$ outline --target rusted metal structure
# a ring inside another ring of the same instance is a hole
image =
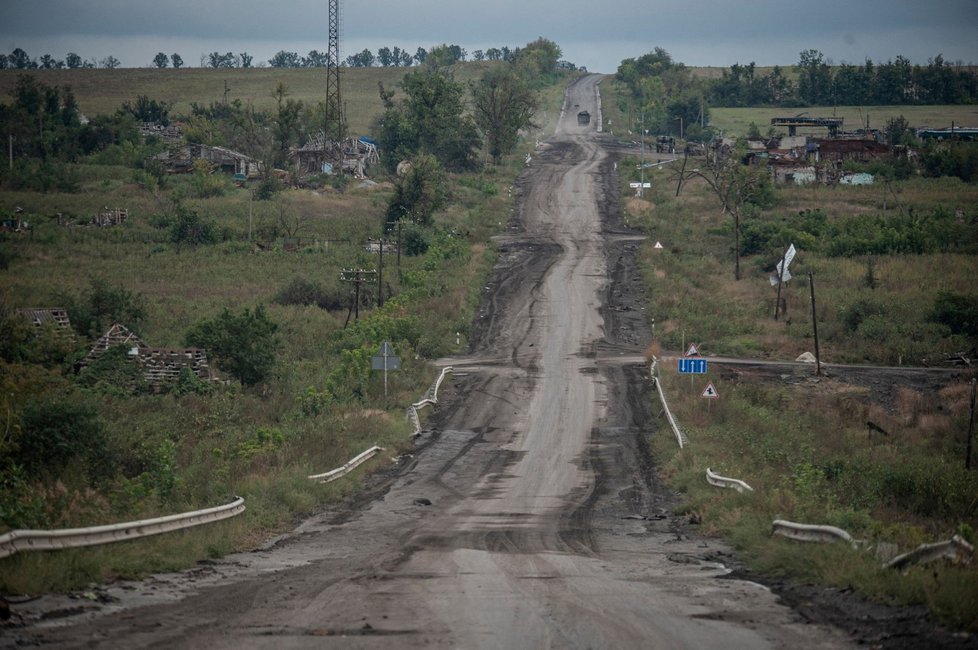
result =
[[[796,116],[794,117],[779,117],[771,118],[771,126],[779,126],[788,127],[789,136],[793,136],[797,135],[797,128],[824,128],[828,129],[829,137],[835,137],[842,128],[843,122],[843,118],[835,117],[806,117]]]
[[[322,132],[301,147],[292,151],[292,160],[300,173],[350,173],[358,179],[366,178],[366,171],[368,167],[379,162],[377,146],[360,138],[348,138],[338,141],[329,139]]]

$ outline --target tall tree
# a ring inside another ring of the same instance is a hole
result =
[[[300,67],[302,61],[297,53],[281,50],[274,55],[269,61],[269,65],[272,67],[281,68],[293,68]]]
[[[222,53],[215,51],[208,54],[208,63],[210,68],[233,68],[235,65],[235,55],[231,52]]]
[[[25,50],[16,47],[8,57],[9,67],[17,69],[33,69],[37,68],[37,63],[29,57]]]
[[[743,143],[738,143],[739,147],[732,152],[725,154],[718,150],[710,152],[705,163],[685,174],[703,179],[719,201],[721,214],[732,216],[734,223],[735,280],[741,279],[740,266],[741,247],[740,242],[742,217],[750,205],[761,207],[770,207],[773,203],[773,190],[767,170],[758,167],[741,165],[740,159],[746,149]]]
[[[386,111],[380,129],[380,146],[385,164],[391,170],[402,160],[410,158],[420,153],[429,153],[435,156],[444,167],[452,172],[475,168],[476,161],[475,151],[479,144],[478,130],[473,120],[466,113],[464,100],[466,87],[444,71],[419,69],[404,76],[401,86],[406,96],[400,104],[394,104],[393,93],[380,88]]]
[[[177,53],[172,53],[171,58],[173,68],[181,68],[183,65],[183,60],[181,56]]]
[[[69,52],[66,56],[65,63],[66,61],[66,66],[70,69],[74,69],[81,68],[83,64],[83,61],[79,54],[73,52]]]
[[[831,71],[821,52],[810,48],[800,53],[799,61],[795,68],[799,72],[798,90],[800,98],[805,102],[811,105],[828,105],[833,102],[832,91],[832,76]]]
[[[169,56],[162,52],[156,54],[153,60],[154,65],[158,68],[162,69],[168,67],[170,60]]]
[[[356,67],[360,68],[371,67],[375,64],[376,59],[373,53],[368,49],[366,48],[358,53],[348,56],[346,60],[346,65],[350,67]]]
[[[304,67],[327,67],[329,62],[329,54],[325,52],[321,52],[314,49],[309,52],[307,56],[303,58],[302,65]]]
[[[537,108],[537,99],[524,77],[508,66],[492,68],[485,73],[480,80],[471,85],[471,93],[474,113],[476,122],[485,135],[487,147],[494,163],[498,166],[503,155],[512,152],[517,143],[520,130],[532,126],[532,119]]]

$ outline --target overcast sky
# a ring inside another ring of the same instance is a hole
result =
[[[978,0],[822,0],[792,3],[781,0],[399,0],[341,1],[341,58],[366,48],[397,47],[410,51],[443,43],[459,44],[469,52],[490,47],[519,46],[542,36],[559,43],[565,58],[592,71],[614,72],[622,59],[640,56],[658,46],[686,65],[728,66],[733,63],[794,65],[801,50],[818,49],[833,63],[893,60],[899,54],[921,64],[940,53],[950,62],[978,63]],[[71,51],[87,60],[115,56],[126,67],[149,67],[156,52],[179,53],[187,66],[200,66],[201,56],[214,51],[252,54],[256,65],[283,49],[305,55],[312,49],[327,50],[328,0],[0,0],[0,52],[8,53],[18,46],[34,58],[47,53],[61,60]]]

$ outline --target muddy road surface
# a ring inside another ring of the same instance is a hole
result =
[[[625,261],[636,246],[633,236],[616,229],[617,204],[613,162],[600,132],[599,76],[587,76],[569,88],[556,134],[539,148],[517,186],[517,219],[498,243],[500,259],[477,317],[471,356],[449,360],[458,370],[413,458],[378,476],[359,502],[336,506],[264,549],[144,582],[111,586],[97,592],[105,603],[94,612],[49,609],[46,618],[5,639],[63,647],[269,648],[377,647],[518,648],[846,648],[849,636],[834,628],[809,624],[761,584],[732,578],[724,563],[730,553],[718,542],[692,536],[671,512],[668,494],[656,487],[644,443],[651,431],[649,388],[642,365],[632,362],[646,343],[638,284]],[[577,113],[586,109],[593,115],[590,125],[578,125]]]

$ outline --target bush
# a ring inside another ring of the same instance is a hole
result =
[[[21,433],[17,439],[13,456],[15,462],[30,473],[59,473],[70,461],[80,457],[86,461],[90,474],[94,476],[96,467],[104,476],[105,444],[102,427],[94,407],[76,400],[59,396],[42,399],[29,404],[25,409],[21,418]]]
[[[93,363],[80,372],[78,378],[80,384],[87,387],[96,389],[100,392],[121,395],[137,393],[145,390],[146,384],[142,369],[139,364],[129,357],[130,345],[117,345],[107,350]]]
[[[429,247],[429,242],[428,235],[425,229],[419,226],[410,223],[408,226],[403,228],[400,237],[403,251],[406,256],[417,256],[425,254]]]
[[[875,300],[867,299],[858,299],[845,307],[842,312],[841,319],[844,325],[847,330],[853,332],[857,331],[862,323],[871,317],[884,317],[887,311],[885,306]]]
[[[978,295],[959,294],[945,291],[938,294],[927,320],[945,325],[950,329],[952,333],[978,339]]]
[[[92,278],[89,287],[77,300],[65,295],[61,297],[75,331],[81,335],[92,338],[100,336],[114,323],[120,323],[132,329],[139,325],[146,316],[145,297],[141,294],[135,294],[120,286],[111,286],[103,278]]]
[[[319,284],[301,277],[295,277],[278,292],[274,300],[279,305],[301,305],[305,306],[314,305],[326,310],[338,310],[344,307],[344,298],[341,292],[331,292],[325,289]]]
[[[267,317],[264,307],[260,305],[253,312],[246,309],[239,315],[233,315],[226,307],[218,317],[197,324],[186,336],[187,345],[203,348],[212,356],[216,357],[218,367],[228,372],[245,385],[255,385],[268,379],[274,366],[277,343],[276,337],[277,325]]]
[[[176,217],[170,225],[170,240],[173,244],[196,246],[203,244],[212,244],[218,241],[217,229],[212,222],[205,221],[193,210],[180,209]]]

